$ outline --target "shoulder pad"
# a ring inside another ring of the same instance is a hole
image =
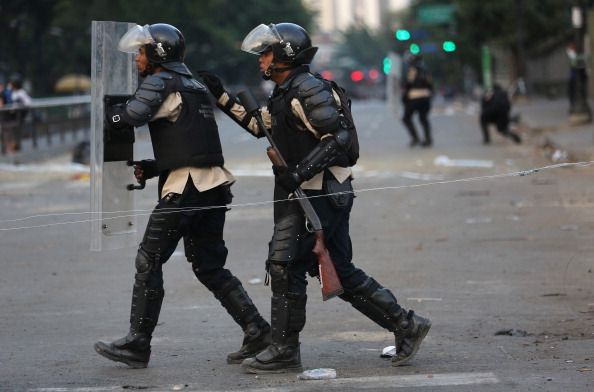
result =
[[[167,71],[163,71],[152,75],[153,76],[155,76],[165,80],[169,80],[173,79],[174,75],[173,73]]]
[[[206,87],[195,79],[186,77],[181,77],[183,87],[192,90],[206,90]]]
[[[297,88],[297,97],[302,104],[305,113],[311,125],[320,133],[326,133],[335,131],[338,127],[339,115],[338,106],[332,92],[330,87],[322,80],[308,73],[298,76],[295,80],[295,88]]]
[[[144,79],[144,80],[139,87],[139,90],[141,90],[160,91],[165,89],[165,80],[168,80],[167,79],[160,77],[156,75],[149,75],[148,77]]]
[[[304,73],[297,76],[294,80],[293,84],[297,91],[297,95],[302,98],[305,98],[316,94],[325,89],[325,85],[323,81],[317,78],[309,73]]]
[[[164,100],[166,92],[166,81],[173,78],[171,74],[164,72],[151,75],[146,78],[138,88],[133,97],[128,103],[126,107],[126,111],[129,119],[133,126],[138,126],[147,123],[158,110]]]

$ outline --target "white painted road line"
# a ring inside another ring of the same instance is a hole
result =
[[[261,388],[253,388],[237,390],[244,392],[273,392],[304,391],[311,390],[313,386],[318,390],[334,389],[355,388],[359,390],[375,390],[399,388],[424,387],[437,387],[471,385],[498,384],[499,380],[495,374],[491,372],[483,373],[459,373],[425,374],[394,376],[379,376],[331,379],[332,380],[308,380],[285,387]],[[60,388],[37,388],[27,390],[31,392],[105,392],[123,390],[121,386],[108,386],[104,387]],[[181,389],[186,392],[221,392],[222,390],[211,389],[207,390],[201,389],[195,389],[190,385]],[[152,387],[147,388],[152,392],[177,390],[173,385],[168,386]]]

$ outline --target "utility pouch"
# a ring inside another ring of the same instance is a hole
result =
[[[329,196],[327,196],[332,206],[337,209],[342,209],[351,205],[354,195],[350,177],[343,182],[341,184],[328,169],[324,174],[323,190]]]

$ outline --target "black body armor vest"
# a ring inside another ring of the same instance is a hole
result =
[[[165,79],[165,86],[162,96],[164,101],[171,93],[180,92],[182,99],[182,108],[178,119],[173,123],[164,118],[153,121],[148,123],[155,158],[159,171],[170,170],[186,166],[201,167],[222,166],[224,162],[219,134],[212,107],[206,88],[194,79],[178,74],[172,73],[172,79]]]
[[[289,168],[293,169],[318,145],[319,141],[305,126],[300,119],[295,116],[292,111],[291,103],[294,98],[299,98],[299,89],[297,85],[300,82],[294,83],[295,79],[304,79],[303,73],[306,72],[312,78],[316,77],[310,74],[307,67],[303,66],[296,70],[281,86],[277,86],[269,100],[268,109],[271,115],[272,123],[272,136],[281,154],[284,158]],[[345,154],[336,160],[332,165],[336,166],[349,167],[349,161]],[[308,108],[304,105],[304,109],[307,115]],[[336,128],[338,130],[338,122]]]

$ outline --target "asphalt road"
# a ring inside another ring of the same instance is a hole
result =
[[[360,135],[361,157],[355,173],[356,201],[350,224],[356,264],[393,291],[403,306],[431,318],[433,327],[411,366],[395,368],[378,356],[383,348],[394,343],[389,334],[337,298],[323,303],[315,280],[310,280],[307,324],[301,336],[302,362],[307,369],[334,368],[338,378],[324,381],[299,381],[295,374],[258,377],[241,373],[238,366],[225,364],[226,354],[241,345],[240,330],[212,296],[194,277],[180,247],[165,267],[165,297],[162,314],[153,339],[153,355],[148,369],[134,370],[110,362],[94,353],[92,346],[95,341],[116,339],[127,333],[136,243],[119,251],[89,252],[89,184],[85,169],[67,165],[67,155],[38,165],[15,167],[3,166],[0,172],[0,314],[0,391],[62,392],[138,390],[228,391],[393,390],[486,391],[585,391],[594,390],[594,280],[593,267],[594,201],[592,167],[549,168],[529,175],[505,175],[551,165],[540,146],[539,136],[523,130],[524,143],[518,146],[493,134],[491,146],[482,146],[474,106],[451,104],[436,108],[432,114],[435,143],[432,149],[408,149],[407,137],[397,117],[379,102],[356,103],[354,109]],[[262,285],[266,247],[272,228],[271,179],[263,140],[256,141],[223,117],[219,122],[228,167],[236,176],[234,205],[227,215],[226,239],[229,250],[228,267],[240,278],[265,317],[269,318],[270,288]],[[156,196],[156,185],[151,183],[135,196],[139,227],[143,227]],[[151,155],[145,134],[138,137],[138,158]]]

